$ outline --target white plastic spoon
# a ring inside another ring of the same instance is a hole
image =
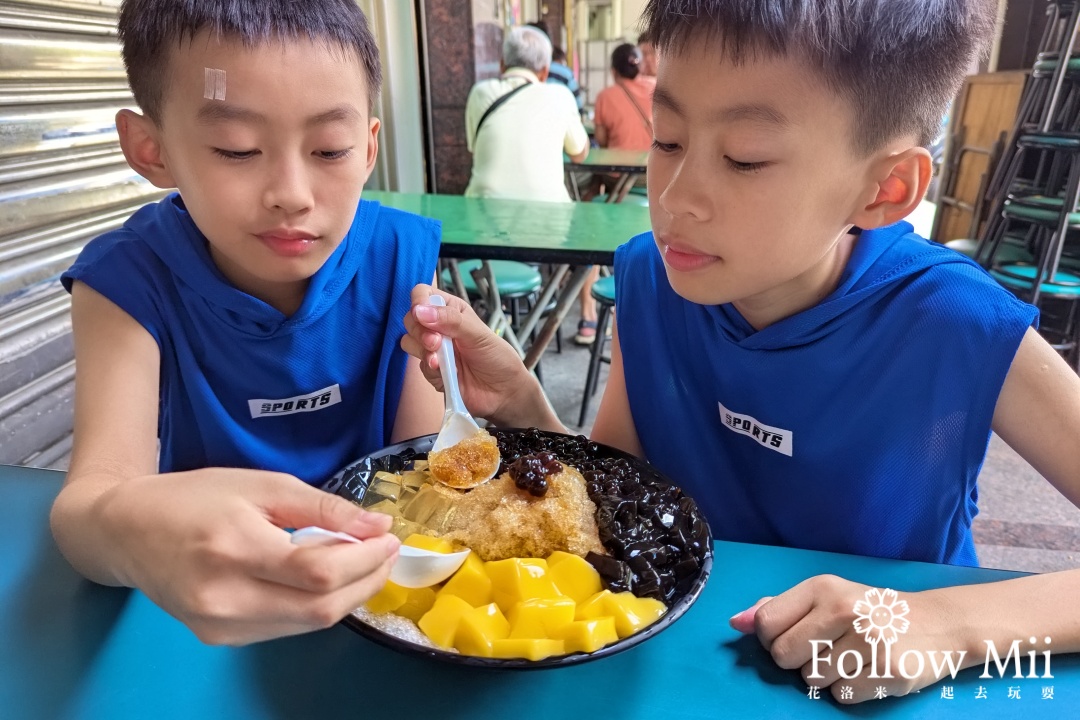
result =
[[[437,353],[443,385],[445,408],[441,429],[432,447],[431,452],[438,452],[453,446],[466,439],[474,437],[481,429],[466,407],[460,394],[455,357],[452,340],[444,335]],[[480,484],[494,477],[498,470],[500,462],[497,458],[489,472],[483,474],[487,477],[474,476],[475,484]],[[441,296],[433,295],[429,299],[429,305],[444,307],[446,302]]]
[[[399,548],[399,556],[391,571],[389,579],[396,584],[408,588],[419,588],[428,587],[449,578],[461,567],[470,551],[466,550],[454,553],[441,553],[403,545]],[[328,545],[344,542],[359,543],[359,539],[344,533],[332,531],[315,526],[296,529],[291,535],[291,542],[299,546]]]

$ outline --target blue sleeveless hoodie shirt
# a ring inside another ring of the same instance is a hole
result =
[[[177,195],[141,208],[121,228],[92,240],[62,279],[68,289],[78,279],[117,304],[151,333],[161,350],[159,426],[161,473],[216,466],[264,469],[290,473],[309,483],[321,483],[349,461],[389,444],[408,358],[398,345],[413,286],[432,281],[441,236],[438,222],[361,200],[348,235],[311,280],[300,309],[290,317],[231,285],[214,265],[203,237]]]
[[[701,504],[718,539],[963,565],[977,564],[970,527],[977,510],[976,479],[985,455],[996,401],[1023,334],[1037,321],[1037,310],[1015,298],[966,257],[916,236],[907,222],[860,234],[838,288],[818,305],[756,332],[732,305],[704,306],[685,301],[672,290],[651,232],[636,237],[616,252],[617,313],[627,392],[635,427],[647,458]]]

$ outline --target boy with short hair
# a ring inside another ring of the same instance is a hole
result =
[[[312,487],[355,458],[395,441],[438,430],[443,406],[412,360],[397,347],[411,288],[434,275],[439,243],[438,223],[359,200],[376,160],[379,120],[370,115],[381,81],[378,52],[364,16],[352,0],[125,1],[118,24],[130,83],[144,116],[125,110],[116,117],[122,147],[129,164],[155,185],[179,192],[136,212],[123,228],[92,241],[63,279],[72,293],[77,372],[75,442],[70,472],[51,514],[57,544],[77,569],[97,582],[138,587],[207,642],[236,644],[326,627],[363,603],[383,585],[399,547],[385,516],[369,513]],[[317,525],[359,536],[360,544],[297,548],[281,528]]]
[[[898,2],[891,0],[819,0],[808,2],[651,0],[644,13],[646,31],[662,55],[654,101],[654,146],[647,169],[652,232],[630,240],[616,254],[618,329],[613,342],[611,371],[592,437],[647,458],[700,502],[718,538],[924,561],[976,564],[970,524],[976,512],[976,479],[993,429],[1076,504],[1080,504],[1080,380],[1033,328],[1037,316],[968,259],[916,236],[902,219],[918,205],[930,179],[929,144],[967,69],[992,33],[996,3],[985,0]],[[1052,635],[1055,652],[1080,651],[1073,598],[1080,592],[1080,570],[972,588],[959,587],[907,595],[911,625],[891,654],[894,664],[905,650],[967,650],[967,664],[981,660],[988,639],[1000,647]],[[469,409],[500,424],[562,429],[536,384],[460,302],[438,309],[424,306],[430,287],[417,288],[404,346],[434,379],[433,351],[442,333],[455,338]],[[819,576],[731,618],[737,630],[756,633],[781,666],[811,673],[811,639],[834,641],[834,658],[863,642],[853,625],[853,607],[867,588],[838,578]],[[892,669],[893,680],[843,680],[832,665],[813,685],[828,686],[844,703],[871,698],[883,682],[889,695],[904,694],[936,680],[931,668],[911,682]]]

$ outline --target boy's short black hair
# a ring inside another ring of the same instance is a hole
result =
[[[375,104],[381,86],[382,76],[378,49],[365,17],[355,0],[172,0],[123,0],[119,16],[118,31],[129,82],[136,101],[147,116],[159,123],[165,87],[168,81],[167,60],[169,50],[205,30],[224,37],[237,39],[249,46],[270,41],[275,38],[287,39],[301,37],[327,41],[357,54],[366,72],[369,108]]]
[[[972,62],[987,49],[995,24],[997,4],[994,0],[649,0],[642,16],[645,33],[663,54],[678,53],[698,37],[719,43],[723,52],[736,64],[757,56],[802,54],[832,88],[852,105],[855,121],[854,149],[868,155],[895,138],[913,134],[922,146],[929,146],[939,132],[940,122]]]

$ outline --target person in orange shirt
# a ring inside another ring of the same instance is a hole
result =
[[[599,92],[595,105],[595,138],[600,147],[631,150],[649,150],[653,142],[652,115],[652,97],[656,79],[643,73],[644,64],[642,52],[634,45],[628,43],[617,46],[612,54],[611,67],[614,84]],[[597,323],[596,304],[589,293],[599,273],[595,267],[580,295],[582,318],[573,341],[580,346],[594,343]],[[605,190],[610,191],[618,177],[596,174],[583,199],[589,200]]]
[[[634,45],[626,43],[616,47],[612,54],[611,67],[614,84],[599,92],[595,105],[595,137],[601,147],[634,150],[648,150],[653,142],[652,120],[652,98],[656,79],[643,73],[643,57],[641,51]]]

